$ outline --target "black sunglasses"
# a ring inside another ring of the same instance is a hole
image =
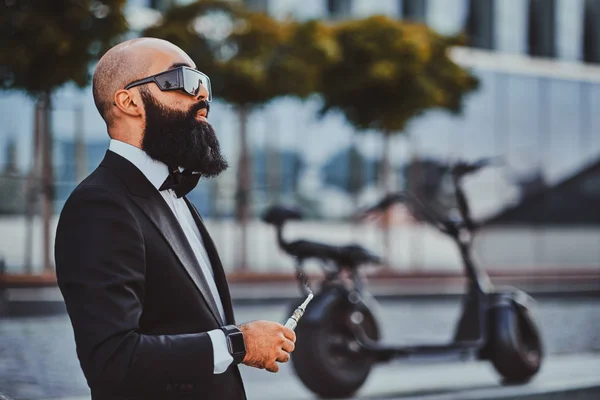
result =
[[[208,93],[206,101],[210,102],[212,99],[212,93],[210,81],[207,75],[197,70],[185,66],[181,66],[176,68],[159,73],[130,83],[124,87],[127,89],[137,86],[154,82],[159,88],[162,91],[181,90],[192,96],[197,96],[200,90],[200,85],[204,86]]]

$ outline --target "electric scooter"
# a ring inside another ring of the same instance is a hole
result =
[[[398,193],[387,196],[368,211],[383,210],[397,202],[404,202],[422,215],[425,220],[453,239],[460,251],[467,283],[462,303],[462,311],[451,342],[434,345],[392,346],[380,342],[380,329],[376,312],[377,304],[367,289],[365,280],[360,271],[360,267],[367,264],[382,264],[380,257],[359,245],[337,246],[305,240],[286,241],[282,233],[286,221],[302,219],[302,214],[298,209],[272,205],[263,215],[263,221],[276,227],[278,243],[281,249],[296,260],[296,273],[302,294],[306,296],[311,292],[303,267],[306,260],[313,259],[320,260],[324,271],[324,278],[314,298],[296,327],[297,339],[292,361],[295,372],[306,387],[321,397],[336,398],[350,397],[364,384],[374,364],[397,359],[434,361],[445,360],[489,360],[506,383],[525,383],[540,370],[543,356],[542,341],[532,315],[533,299],[523,291],[513,288],[498,288],[493,286],[486,272],[477,265],[471,254],[472,237],[479,226],[472,220],[467,200],[461,184],[463,177],[484,167],[488,161],[483,160],[472,164],[456,163],[450,170],[461,218],[457,220],[442,217],[409,193]],[[290,311],[297,307],[295,303],[290,306]]]

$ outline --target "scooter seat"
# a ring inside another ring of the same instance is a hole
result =
[[[291,220],[299,220],[303,219],[303,214],[301,210],[294,208],[280,205],[270,206],[272,207],[267,208],[261,217],[263,221],[269,224],[278,226],[279,225],[283,225],[286,221]]]
[[[331,245],[304,240],[300,240],[289,243],[284,250],[289,254],[298,258],[303,259],[315,258],[325,261],[331,261],[340,266],[347,267],[356,267],[363,264],[372,263],[377,264],[381,263],[381,258],[372,252],[357,244],[342,246]]]

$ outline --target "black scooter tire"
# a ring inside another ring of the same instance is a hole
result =
[[[539,371],[543,357],[543,347],[539,331],[529,311],[525,308],[513,303],[493,308],[490,315],[492,324],[489,354],[489,358],[497,372],[504,378],[503,384],[518,384],[527,382]]]
[[[348,318],[349,308],[342,302],[330,308],[320,324],[300,324],[296,329],[296,346],[291,358],[292,364],[298,377],[307,388],[320,397],[329,398],[349,398],[364,384],[370,373],[374,361],[367,356],[355,355],[346,362],[335,362],[335,358],[328,353],[328,340],[333,332],[346,336],[350,334],[349,328],[339,321]],[[367,310],[363,310],[363,328],[370,338],[377,340],[380,335],[373,315]]]

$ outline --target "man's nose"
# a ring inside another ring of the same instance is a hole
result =
[[[209,99],[209,93],[207,89],[204,85],[200,84],[198,95],[196,97],[197,100],[204,100],[208,101]]]

